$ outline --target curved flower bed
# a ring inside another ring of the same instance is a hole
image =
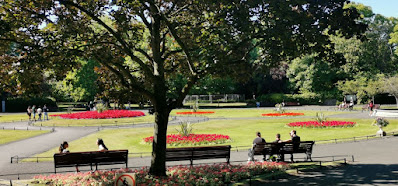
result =
[[[188,115],[201,114],[212,114],[215,112],[213,111],[200,111],[198,112],[177,112],[176,114],[184,115]]]
[[[52,117],[58,116],[65,119],[100,119],[119,118],[132,117],[145,116],[145,114],[143,112],[139,111],[119,110],[107,110],[100,113],[99,113],[96,111],[89,111],[76,113],[66,114],[59,114],[49,115]]]
[[[304,113],[268,113],[266,114],[262,114],[262,116],[269,116],[273,117],[278,116],[295,116],[304,115]]]
[[[130,169],[123,169],[108,171],[83,172],[62,174],[43,175],[35,176],[33,183],[56,185],[115,185],[116,174],[127,173],[135,173],[136,177],[136,182],[137,186],[146,185],[150,186],[155,185],[227,185],[232,182],[236,182],[240,180],[249,178],[250,176],[263,175],[280,171],[284,171],[289,167],[286,163],[266,162],[249,162],[251,163],[240,165],[217,164],[209,165],[201,165],[193,167],[187,166],[180,166],[168,167],[166,171],[167,177],[148,177],[149,168],[143,168],[134,170]]]
[[[220,144],[225,143],[230,140],[230,137],[226,135],[216,134],[191,134],[188,136],[182,136],[178,134],[169,134],[171,135],[167,135],[167,139],[166,143],[169,145],[173,146],[186,145],[193,145],[214,144]],[[153,141],[153,136],[149,137],[145,138],[142,140],[146,143],[150,143],[150,145]]]
[[[287,126],[292,127],[297,127],[314,128],[332,127],[352,127],[356,125],[356,122],[342,121],[327,121],[320,123],[316,121],[307,121],[305,122],[294,122],[287,124]]]

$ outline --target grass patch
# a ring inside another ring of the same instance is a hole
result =
[[[275,109],[267,108],[265,109],[262,108],[258,109],[202,109],[198,110],[204,112],[209,111],[213,111],[216,113],[210,114],[206,114],[196,115],[199,116],[205,116],[211,118],[237,118],[254,117],[258,117],[269,118],[271,117],[266,117],[261,115],[261,114],[268,113],[277,113],[273,110]],[[327,116],[338,114],[346,113],[350,113],[348,112],[336,111],[320,111],[304,110],[300,110],[286,109],[286,112],[303,113],[304,113],[304,116],[315,116],[315,114],[321,112]],[[176,116],[182,116],[177,114],[175,113],[177,112],[189,112],[193,110],[187,109],[174,109],[171,113],[171,115]]]
[[[17,113],[19,114],[13,114],[15,113],[10,114],[6,113],[8,114],[0,114],[0,123],[9,122],[14,122],[27,121],[29,120],[29,116],[25,113],[23,114]],[[32,116],[33,118],[33,115]]]
[[[123,125],[127,125],[145,123],[153,123],[154,121],[154,116],[150,115],[145,115],[147,116],[137,117],[123,118],[101,119],[63,119],[59,117],[52,117],[52,119],[48,121],[40,121],[35,123],[34,125],[37,126],[69,126],[73,127],[78,126],[96,126]]]
[[[285,126],[287,123],[297,121],[308,121],[312,118],[285,118],[283,119],[251,120],[215,120],[202,123],[194,124],[194,133],[199,134],[218,134],[229,135],[233,141],[226,143],[234,147],[241,146],[243,150],[252,143],[256,131],[260,131],[263,137],[268,141],[273,141],[276,133],[280,133],[283,140],[289,139],[289,132],[293,129]],[[69,142],[70,152],[89,151],[97,150],[96,141],[97,138],[102,138],[109,149],[128,149],[130,153],[141,152],[151,152],[153,146],[142,143],[142,139],[153,135],[153,128],[132,128],[130,129],[113,129],[103,130],[75,141]],[[345,120],[357,122],[357,126],[349,128],[295,128],[303,141],[312,140],[328,140],[338,138],[347,138],[357,136],[374,135],[379,128],[371,125],[373,119],[343,119],[333,118],[333,120]],[[384,128],[386,132],[398,130],[398,120],[390,120],[390,125]],[[36,156],[41,157],[52,157],[53,153],[57,153],[57,147]],[[175,129],[179,126],[168,126],[168,134],[177,133]]]
[[[0,130],[0,144],[10,143],[11,142],[20,140],[32,137],[46,133],[50,132],[49,131],[41,130]]]

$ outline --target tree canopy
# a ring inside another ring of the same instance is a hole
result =
[[[247,61],[249,53],[255,47],[261,48],[258,63],[265,66],[275,66],[282,60],[299,56],[306,53],[318,52],[321,56],[326,55],[330,41],[327,34],[335,34],[338,30],[345,38],[360,33],[365,29],[365,25],[356,21],[359,16],[355,9],[344,9],[345,0],[295,0],[291,1],[269,0],[223,0],[219,1],[197,0],[122,0],[116,1],[102,0],[77,1],[73,0],[2,0],[0,4],[1,27],[0,38],[1,42],[0,51],[4,51],[15,42],[20,55],[12,56],[2,52],[1,63],[22,73],[26,73],[33,68],[36,74],[46,71],[55,76],[63,76],[73,67],[80,66],[76,58],[93,59],[116,76],[118,83],[128,90],[141,94],[152,101],[155,111],[155,124],[152,158],[150,174],[165,175],[165,154],[168,117],[171,110],[181,104],[183,100],[195,83],[207,74],[216,74],[243,75],[248,68]],[[184,78],[183,84],[170,83],[179,76]]]

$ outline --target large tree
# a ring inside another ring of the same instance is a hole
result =
[[[190,89],[196,82],[207,74],[237,74],[247,67],[245,63],[249,52],[255,46],[261,47],[260,64],[275,64],[289,56],[295,57],[308,52],[323,52],[330,42],[325,33],[333,34],[339,29],[346,37],[362,31],[364,26],[354,21],[360,16],[354,9],[343,9],[346,0],[295,0],[291,1],[269,0],[222,0],[218,1],[200,0],[90,0],[86,1],[70,0],[2,0],[0,4],[1,27],[6,29],[0,33],[1,47],[17,42],[23,55],[5,60],[18,66],[38,66],[55,74],[63,74],[71,67],[77,65],[75,58],[94,59],[117,76],[119,83],[129,90],[139,93],[150,99],[154,106],[155,114],[154,140],[150,173],[156,175],[165,175],[165,159],[166,137],[169,113],[174,108],[180,105]],[[182,75],[185,80],[183,86],[172,87],[174,79]],[[111,23],[103,20],[110,19]]]

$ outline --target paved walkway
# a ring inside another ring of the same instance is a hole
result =
[[[314,148],[313,157],[323,157],[323,158],[314,158],[314,160],[331,160],[332,157],[324,157],[332,155],[337,156],[343,155],[350,161],[353,154],[355,161],[351,165],[330,169],[324,169],[317,171],[297,174],[289,177],[289,179],[270,180],[267,184],[276,185],[309,185],[313,184],[340,185],[346,185],[367,184],[371,185],[386,184],[398,184],[398,160],[395,155],[397,154],[398,150],[395,146],[398,142],[398,137],[388,137],[390,138],[375,139],[367,141],[340,143],[336,144],[316,145]],[[54,172],[53,162],[39,163],[10,163],[10,158],[15,155],[24,156],[29,156],[46,151],[59,145],[60,140],[72,141],[81,138],[98,130],[98,127],[56,127],[54,132],[7,144],[0,145],[0,175],[7,175],[5,176],[0,176],[0,179],[26,179],[31,178],[34,174],[16,175],[9,175],[12,174],[25,173]],[[129,159],[129,167],[140,167],[150,165],[150,157],[136,158]],[[247,151],[231,152],[231,161],[245,162],[247,159]],[[370,118],[367,113],[353,112],[353,113],[336,115],[333,117]],[[6,126],[7,127],[13,126],[23,128],[29,127],[27,122],[17,122],[13,123],[0,124],[0,127]],[[205,118],[197,117],[190,118],[186,117],[181,119],[193,122],[206,120]],[[220,162],[220,159],[213,160],[195,161],[197,163]],[[172,162],[167,165],[180,164],[189,162]],[[175,120],[169,124],[178,124],[179,120]],[[74,171],[74,169],[65,168],[64,170]],[[87,170],[89,167],[82,168],[80,170]],[[137,126],[124,126],[127,127],[139,127]],[[147,124],[144,126],[149,126],[154,124]],[[309,107],[310,110],[315,107]],[[294,156],[299,158],[303,156]]]

